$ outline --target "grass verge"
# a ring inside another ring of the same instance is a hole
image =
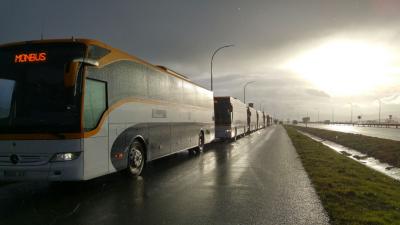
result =
[[[346,133],[321,129],[316,128],[304,127],[296,126],[296,129],[301,130],[314,135],[323,139],[335,142],[342,145],[356,150],[367,155],[375,158],[382,162],[387,163],[391,165],[396,167],[400,167],[400,141],[397,141],[379,138],[367,136],[356,134]]]
[[[292,127],[285,126],[286,129],[302,161],[303,166],[308,174],[319,197],[330,218],[331,224],[400,224],[400,182],[392,179],[380,173],[370,169],[355,161],[350,159],[319,143],[303,135]]]

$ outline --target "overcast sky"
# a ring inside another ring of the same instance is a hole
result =
[[[234,0],[206,1],[182,0],[154,1],[150,0],[136,1],[132,0],[118,1],[81,1],[73,0],[65,1],[37,0],[33,1],[3,0],[0,17],[0,43],[37,39],[43,34],[45,38],[79,37],[97,39],[155,64],[164,65],[187,76],[204,87],[210,88],[210,60],[212,52],[217,48],[226,44],[234,44],[234,47],[224,49],[216,55],[214,63],[214,88],[216,96],[228,95],[243,99],[243,84],[249,81],[256,81],[248,86],[246,100],[264,108],[267,112],[281,118],[299,118],[308,114],[314,121],[319,111],[320,119],[331,119],[333,111],[335,120],[350,120],[350,103],[353,103],[354,115],[362,115],[366,119],[378,119],[378,98],[382,101],[382,117],[386,117],[390,114],[400,118],[400,72],[399,68],[400,30],[400,1],[392,0],[329,1],[325,0],[296,0],[290,1],[280,0],[244,1]]]

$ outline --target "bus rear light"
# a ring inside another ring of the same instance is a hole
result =
[[[114,154],[114,156],[115,158],[120,160],[123,159],[124,155],[123,152],[118,153]]]
[[[58,153],[53,156],[51,160],[53,162],[58,162],[69,161],[77,159],[80,155],[82,153],[78,152],[72,152],[70,153]]]

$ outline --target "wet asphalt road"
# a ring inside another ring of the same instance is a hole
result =
[[[136,180],[129,179],[121,174],[114,174],[83,183],[79,183],[51,185],[45,182],[8,184],[0,186],[0,224],[12,225],[16,224],[43,225],[52,224],[85,225],[116,224],[121,225],[130,224],[328,224],[328,219],[285,131],[281,126],[275,126],[256,132],[233,143],[229,142],[215,143],[208,145],[204,153],[194,156],[184,152],[150,163],[143,177]]]

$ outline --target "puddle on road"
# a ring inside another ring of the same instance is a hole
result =
[[[355,150],[327,140],[322,139],[316,136],[301,131],[297,131],[316,141],[320,142],[326,146],[362,164],[366,165],[366,166],[384,174],[396,180],[400,180],[400,168],[397,168],[390,165],[386,163],[383,163],[376,159],[368,156]]]

